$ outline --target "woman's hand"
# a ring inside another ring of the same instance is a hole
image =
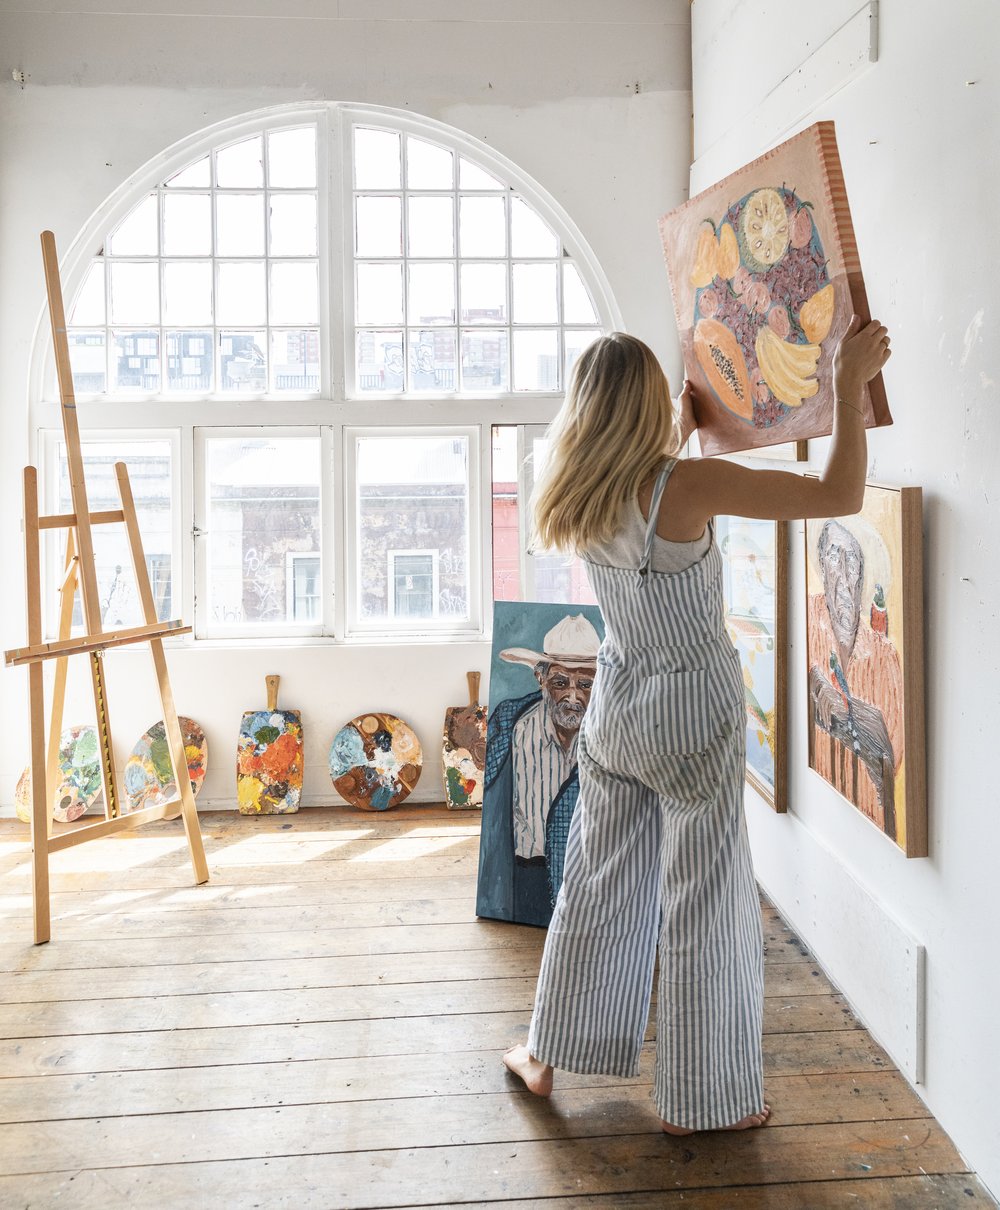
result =
[[[877,319],[862,327],[859,317],[855,315],[852,320],[834,355],[834,384],[837,397],[844,397],[850,402],[858,403],[862,387],[879,373],[891,354],[889,332]]]
[[[674,405],[681,446],[685,445],[697,427],[697,423],[694,413],[690,379],[685,378],[682,390]]]

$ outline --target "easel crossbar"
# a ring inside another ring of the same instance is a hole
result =
[[[71,528],[77,526],[77,515],[72,513],[43,516],[38,517],[38,525],[39,529]],[[90,525],[100,524],[123,523],[125,519],[124,512],[120,510],[109,510],[89,513]]]
[[[179,797],[166,802],[127,814],[85,825],[49,838],[48,843],[49,853],[69,848],[84,842],[121,831],[132,829],[169,816],[176,817],[181,810],[182,802]]]
[[[5,661],[8,666],[17,666],[77,654],[104,650],[192,632],[192,626],[185,626],[181,620],[171,620],[142,626],[88,635],[75,639],[61,640],[5,651]]]

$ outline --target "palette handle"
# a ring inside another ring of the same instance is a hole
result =
[[[474,707],[479,705],[478,701],[481,675],[479,671],[468,671],[467,677],[470,699],[469,704]]]
[[[267,708],[268,712],[272,712],[276,711],[277,707],[278,692],[280,679],[280,675],[269,675],[265,677],[267,690]]]

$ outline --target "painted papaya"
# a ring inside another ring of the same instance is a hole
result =
[[[748,421],[752,421],[753,405],[748,371],[743,353],[733,333],[724,325],[716,320],[703,318],[695,326],[693,340],[694,350],[712,391],[727,409]]]

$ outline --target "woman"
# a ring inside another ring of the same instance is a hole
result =
[[[867,456],[861,391],[890,357],[888,331],[875,320],[863,327],[856,316],[834,356],[834,433],[825,469],[818,479],[709,459],[675,460],[693,424],[686,389],[677,425],[666,379],[649,347],[622,332],[599,339],[580,356],[564,406],[552,427],[549,460],[534,501],[538,544],[582,554],[604,616],[606,633],[579,749],[580,794],[566,848],[564,879],[546,939],[528,1042],[505,1053],[504,1063],[536,1095],[550,1094],[554,1068],[634,1077],[647,1021],[655,956],[660,955],[653,1099],[667,1134],[763,1126],[769,1115],[762,1084],[763,952],[760,913],[744,818],[745,703],[739,658],[724,628],[721,557],[714,541],[714,515],[790,519],[852,514],[862,506]]]

